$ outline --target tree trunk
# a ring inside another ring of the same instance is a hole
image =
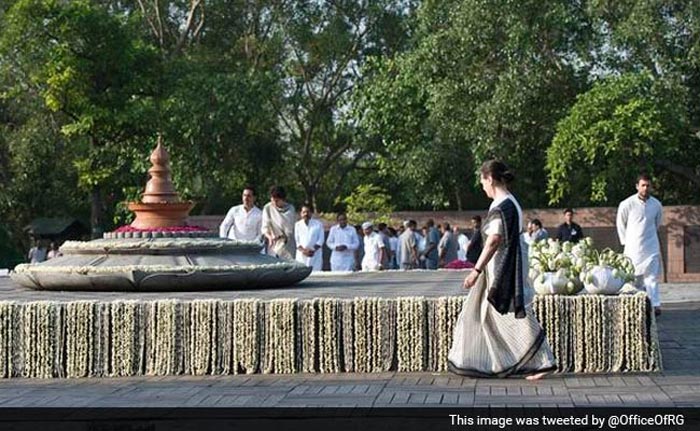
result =
[[[305,200],[301,204],[311,203],[315,212],[319,210],[316,207],[316,197],[317,191],[315,185],[306,183],[303,184],[305,196]],[[297,208],[300,209],[301,205]]]
[[[103,206],[101,190],[99,186],[94,186],[90,192],[91,212],[91,235],[92,239],[102,238],[103,230],[104,232],[103,223]]]
[[[457,207],[458,212],[463,210],[463,206],[461,197],[460,190],[459,186],[455,185],[454,188],[455,195]]]

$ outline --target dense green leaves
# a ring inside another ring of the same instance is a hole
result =
[[[559,123],[557,133],[547,153],[547,167],[549,171],[548,191],[553,203],[568,202],[581,205],[591,202],[600,203],[615,202],[632,192],[634,180],[639,172],[652,172],[663,168],[663,163],[678,163],[682,158],[689,136],[686,104],[688,91],[682,86],[652,79],[651,75],[630,73],[617,77],[611,77],[594,85],[592,89],[580,96],[567,117]]]
[[[611,204],[632,191],[632,182],[640,169],[652,172],[660,198],[667,204],[698,202],[700,107],[700,3],[695,1],[651,0],[538,1],[534,0],[293,0],[289,1],[203,0],[0,0],[0,212],[14,243],[26,242],[21,228],[35,216],[76,215],[100,228],[129,221],[122,202],[137,198],[145,182],[149,154],[160,132],[171,154],[173,175],[181,194],[198,202],[195,213],[222,213],[239,199],[241,186],[252,182],[264,200],[264,190],[274,182],[288,186],[292,202],[311,201],[318,211],[367,210],[379,200],[398,209],[460,209],[485,207],[486,202],[475,174],[481,162],[494,156],[504,159],[517,171],[516,192],[525,206]]]

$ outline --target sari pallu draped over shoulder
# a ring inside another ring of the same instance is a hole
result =
[[[497,217],[501,219],[504,227],[504,257],[495,268],[495,277],[493,283],[488,292],[488,300],[495,309],[502,315],[513,311],[517,319],[526,318],[524,294],[524,270],[522,260],[522,251],[520,243],[520,226],[518,210],[511,199],[506,199],[490,211],[487,217],[487,222],[483,226],[487,226],[489,221]]]

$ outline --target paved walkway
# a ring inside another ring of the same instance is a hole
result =
[[[444,373],[321,374],[183,377],[159,377],[53,380],[20,379],[0,380],[0,407],[308,407],[316,406],[335,407],[372,407],[441,406],[445,407],[516,406],[532,407],[611,406],[677,407],[700,406],[700,333],[697,329],[700,313],[700,302],[668,303],[658,321],[665,372],[660,374],[579,376],[555,375],[539,382],[529,382],[522,379],[468,379]]]

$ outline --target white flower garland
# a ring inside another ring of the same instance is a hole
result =
[[[65,304],[66,322],[66,373],[67,377],[76,378],[87,377],[91,375],[92,368],[91,363],[94,341],[94,315],[95,301],[78,301]]]
[[[128,376],[142,375],[268,373],[321,372],[444,371],[456,321],[465,296],[438,298],[318,298],[310,300],[282,299],[263,301],[256,299],[182,301],[178,300],[97,302],[93,301],[16,303],[0,301],[0,376],[53,377]],[[613,297],[595,296],[537,296],[533,305],[535,314],[543,325],[560,371],[591,372],[647,372],[660,370],[662,366],[655,320],[646,321],[649,312],[647,296],[643,293]]]
[[[13,323],[19,323],[12,320],[12,312],[15,304],[11,302],[2,302],[0,305],[0,377],[4,378],[11,377],[13,348],[12,337],[12,331]]]
[[[347,372],[356,372],[355,363],[355,345],[354,341],[355,327],[355,312],[354,308],[355,304],[354,300],[340,300],[341,316],[341,322],[342,320],[341,330],[343,358],[343,369]]]
[[[57,341],[62,341],[56,338],[56,326],[62,324],[60,318],[61,304],[56,304],[49,302],[32,302],[24,304],[23,347],[24,357],[23,376],[33,378],[44,378],[57,377],[64,373],[55,371],[56,367],[60,365],[57,359]]]
[[[177,324],[178,301],[173,300],[149,302],[146,308],[148,312],[148,325],[149,340],[147,353],[148,357],[146,372],[147,375],[169,375],[178,373],[177,360],[179,352],[176,346],[177,334],[176,330]]]
[[[215,337],[214,328],[214,319],[215,301],[211,300],[195,300],[190,303],[189,324],[190,328],[189,335],[189,343],[187,351],[188,357],[188,363],[190,367],[188,374],[195,375],[201,375],[210,374],[212,360],[212,356],[214,348],[212,341]]]
[[[116,301],[112,303],[111,312],[111,329],[112,333],[111,354],[112,361],[111,376],[130,376],[143,374],[141,358],[143,354],[144,328],[141,321],[145,304],[137,301]]]
[[[260,349],[261,329],[258,324],[260,319],[259,310],[261,302],[257,299],[234,300],[234,308],[233,337],[234,341],[233,360],[234,373],[238,373],[239,368],[248,374],[254,373],[258,372],[260,356]]]
[[[340,349],[339,306],[338,301],[334,299],[323,298],[318,301],[318,342],[319,364],[318,370],[322,373],[336,373],[340,371],[339,356]]]
[[[424,354],[426,350],[425,347],[425,307],[426,303],[424,297],[407,297],[397,299],[397,343],[398,371],[423,371],[425,360]]]
[[[316,325],[316,319],[317,313],[316,309],[320,300],[316,298],[311,300],[305,300],[297,302],[297,321],[298,323],[296,332],[298,355],[298,359],[297,368],[304,373],[316,372],[315,357],[317,346],[315,333]]]
[[[217,324],[216,359],[213,373],[217,374],[226,375],[233,374],[233,361],[233,301],[217,301]]]
[[[294,324],[294,311],[296,304],[296,300],[292,299],[276,299],[265,303],[266,311],[265,328],[265,356],[263,373],[280,373],[287,374],[296,372],[296,354],[294,335],[295,335]]]

